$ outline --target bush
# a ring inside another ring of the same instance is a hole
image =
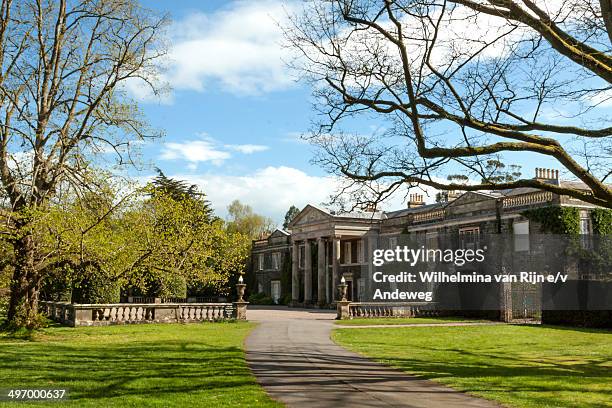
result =
[[[93,304],[100,303],[118,303],[120,300],[120,286],[114,278],[110,274],[106,274],[100,271],[100,272],[88,274],[88,276],[76,284],[75,285],[72,292],[72,302],[84,304],[93,303]]]
[[[45,277],[42,282],[40,292],[40,299],[42,300],[66,302],[70,302],[72,299],[72,293],[73,287],[70,276],[73,275],[72,271],[67,268],[61,268],[53,271],[46,276]]]
[[[248,300],[251,304],[256,305],[274,305],[275,303],[272,298],[268,296],[264,293],[256,293],[249,296]]]
[[[0,327],[2,326],[6,317],[8,306],[9,301],[8,290],[5,294],[1,288],[0,290]]]
[[[542,324],[558,325],[593,328],[612,328],[612,311],[608,310],[584,310],[580,311],[564,310],[555,311],[547,310],[542,310]]]
[[[0,268],[0,326],[7,310],[10,296],[10,284],[12,273],[12,268],[3,267],[5,268]]]

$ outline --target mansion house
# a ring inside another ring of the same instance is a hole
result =
[[[253,292],[264,293],[278,303],[285,301],[293,306],[330,307],[338,296],[336,288],[343,277],[348,287],[347,298],[355,302],[364,301],[366,278],[372,274],[372,265],[367,256],[377,248],[395,248],[401,234],[414,234],[428,243],[435,242],[440,234],[459,236],[462,241],[475,241],[480,234],[536,234],[542,232],[542,226],[522,215],[525,210],[550,206],[573,207],[580,211],[580,234],[592,233],[591,211],[595,206],[570,197],[531,188],[517,188],[511,190],[492,192],[443,193],[444,198],[435,204],[425,204],[422,195],[412,194],[406,208],[393,211],[363,211],[337,214],[314,205],[307,205],[291,222],[286,231],[278,229],[267,237],[253,242],[251,259],[256,287]],[[536,178],[560,185],[578,185],[574,182],[560,181],[556,170],[536,169]]]

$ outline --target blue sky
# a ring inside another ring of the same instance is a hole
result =
[[[169,13],[173,21],[168,32],[170,40],[170,61],[163,79],[172,87],[172,91],[160,99],[152,96],[136,85],[128,87],[133,96],[138,99],[151,125],[165,131],[165,138],[143,146],[143,159],[151,165],[138,175],[144,178],[153,174],[152,166],[160,167],[166,174],[198,184],[210,198],[218,215],[225,216],[227,205],[236,198],[250,205],[258,212],[280,221],[288,207],[293,204],[302,207],[309,202],[318,204],[326,200],[337,184],[319,168],[309,163],[312,156],[312,147],[300,140],[299,135],[308,131],[313,114],[311,107],[311,92],[305,84],[297,83],[293,74],[287,67],[288,51],[280,46],[282,36],[277,24],[287,14],[282,0],[234,1],[202,0],[160,1],[143,0],[144,5]],[[523,164],[523,174],[530,175],[534,166],[555,167],[552,163],[522,155],[507,156],[513,162]],[[401,207],[403,197],[398,197],[387,205],[392,208]]]
[[[266,1],[248,2],[208,1],[144,2],[146,6],[169,12],[173,21],[168,33],[171,39],[169,71],[165,78],[173,90],[159,99],[132,89],[150,123],[165,132],[165,138],[143,146],[143,160],[151,165],[139,175],[146,177],[152,173],[152,166],[160,167],[166,174],[199,184],[208,195],[219,215],[224,216],[226,206],[234,199],[239,199],[261,213],[280,221],[291,204],[303,206],[308,202],[320,203],[332,192],[333,182],[318,167],[309,164],[312,147],[300,140],[299,135],[308,130],[312,114],[309,89],[298,83],[286,67],[286,51],[280,47],[280,34],[276,22],[286,14],[280,2]],[[169,9],[159,8],[171,4]]]

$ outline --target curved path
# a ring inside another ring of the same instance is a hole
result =
[[[311,309],[259,308],[250,306],[247,319],[261,323],[246,340],[247,362],[260,383],[273,398],[291,407],[323,407],[327,408],[344,407],[390,407],[445,408],[461,407],[474,408],[487,408],[500,407],[495,403],[469,396],[433,382],[416,378],[366,359],[335,344],[330,338],[335,313]]]

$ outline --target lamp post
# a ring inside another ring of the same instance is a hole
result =
[[[344,276],[341,277],[341,282],[338,286],[340,300],[336,302],[337,304],[337,318],[335,319],[341,320],[350,318],[350,306],[349,308],[350,303],[347,299],[347,285]]]
[[[238,280],[238,284],[236,284],[238,299],[235,303],[233,301],[235,317],[238,320],[246,320],[246,316],[247,306],[249,302],[244,301],[243,297],[245,292],[246,285],[243,280],[242,274]]]

